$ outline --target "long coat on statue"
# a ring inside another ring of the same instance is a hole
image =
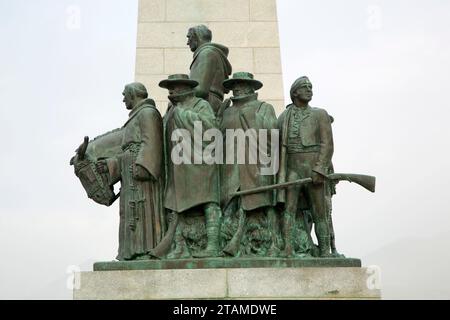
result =
[[[232,194],[240,190],[246,190],[274,184],[274,175],[262,175],[262,168],[270,166],[261,163],[259,156],[259,151],[261,147],[270,157],[271,149],[271,145],[270,141],[271,135],[270,129],[277,129],[277,120],[273,106],[267,103],[257,100],[257,95],[255,94],[243,101],[241,107],[231,106],[224,111],[221,123],[221,130],[225,136],[227,129],[242,130],[254,129],[256,133],[257,149],[256,148],[258,160],[252,165],[249,160],[249,154],[250,148],[248,139],[247,138],[244,145],[240,145],[237,139],[226,139],[224,146],[226,157],[230,157],[229,152],[230,148],[234,148],[234,162],[231,164],[227,163],[222,166],[222,178],[223,194],[222,203],[225,207],[232,198]],[[245,196],[241,196],[241,207],[248,211],[263,207],[275,205],[274,191],[269,191]],[[267,129],[267,143],[263,147],[259,137],[259,129]],[[245,164],[238,163],[237,158],[239,149],[245,152]]]
[[[123,153],[119,156],[107,160],[108,168],[112,184],[121,180],[120,203],[119,248],[117,260],[130,260],[146,254],[158,244],[164,235],[166,227],[163,205],[163,171],[163,136],[162,119],[152,100],[147,99],[137,106],[130,112],[128,121],[125,123],[122,144]],[[138,164],[151,174],[151,179],[147,181],[139,181],[134,178],[133,172]]]
[[[317,161],[311,165],[311,170],[321,174],[326,175],[333,171],[331,161],[333,153],[333,139],[331,127],[331,118],[325,110],[308,106],[304,112],[304,115],[300,117],[298,124],[298,133],[299,138],[298,145],[298,149],[310,149],[317,154]],[[277,183],[283,183],[287,182],[289,169],[288,156],[288,146],[290,133],[294,130],[290,126],[291,120],[297,110],[295,105],[291,104],[287,108],[278,119],[278,127],[280,131],[280,166],[277,178]],[[277,201],[284,204],[286,200],[286,189],[281,189],[277,194]]]
[[[209,103],[202,99],[193,96],[188,98],[183,102],[171,107],[167,112],[164,119],[165,127],[164,129],[167,176],[164,205],[168,209],[174,212],[180,213],[200,205],[214,202],[219,204],[219,172],[216,164],[206,164],[201,158],[202,162],[196,165],[194,157],[196,153],[199,160],[202,156],[205,149],[209,144],[202,141],[203,133],[207,130],[217,127],[216,119],[213,111]],[[172,152],[178,153],[176,148],[180,146],[180,143],[172,141],[172,135],[182,130],[189,136],[192,143],[188,143],[188,140],[182,140],[190,145],[191,155],[182,154],[190,158],[188,163],[184,162],[179,164],[174,163],[172,156]],[[194,127],[195,123],[202,125],[201,137],[194,139]],[[200,144],[200,148],[197,148],[197,153],[194,147],[194,140]]]
[[[205,43],[196,50],[194,54],[193,61],[190,67],[190,79],[198,81],[199,85],[195,88],[197,96],[202,97],[209,102],[216,115],[221,105],[224,97],[224,93],[229,93],[223,86],[223,81],[226,80],[232,71],[232,67],[227,57],[228,57],[229,49],[223,45],[212,43]]]

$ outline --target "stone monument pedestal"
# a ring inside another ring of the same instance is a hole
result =
[[[370,280],[371,274],[367,268],[362,268],[359,259],[279,259],[265,258],[263,259],[216,259],[152,261],[114,262],[95,263],[93,272],[82,272],[78,275],[79,288],[74,290],[74,299],[122,300],[161,299],[268,299],[381,299],[381,292],[377,289],[371,289]],[[161,267],[170,267],[162,270]]]

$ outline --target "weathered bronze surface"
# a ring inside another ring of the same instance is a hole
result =
[[[218,258],[210,258],[208,259],[192,259],[137,261],[109,262],[98,262],[94,264],[94,271],[109,271],[132,270],[149,270],[172,269],[197,269],[240,268],[301,268],[330,267],[361,267],[361,262],[359,259],[345,258],[315,258],[293,259],[267,258],[232,258],[228,259]]]
[[[326,186],[325,176],[331,172],[331,161],[334,149],[331,122],[331,118],[324,109],[312,108],[309,104],[313,97],[312,85],[307,77],[301,77],[294,82],[290,91],[293,104],[289,105],[286,111],[282,113],[278,121],[281,135],[280,169],[278,176],[278,183],[311,177],[313,182],[305,187],[292,186],[284,190],[280,190],[278,194],[278,201],[284,204],[283,221],[283,229],[285,242],[284,255],[289,256],[295,255],[292,245],[293,241],[291,227],[293,218],[299,209],[310,209],[318,244],[320,256],[327,257],[331,255],[330,242],[330,232],[328,224],[326,202]],[[299,204],[299,194],[304,202]]]
[[[219,242],[221,218],[222,213],[219,204],[219,172],[217,166],[204,163],[196,164],[195,155],[197,151],[192,143],[189,147],[191,152],[189,159],[190,164],[176,164],[169,160],[167,166],[165,208],[175,214],[189,215],[190,211],[200,211],[204,213],[207,237],[207,246],[202,252],[187,252],[184,248],[185,236],[182,235],[182,223],[175,232],[175,241],[176,247],[170,257],[177,258],[193,254],[199,257],[214,257],[219,255]],[[213,110],[207,101],[195,96],[194,88],[198,85],[197,81],[189,79],[187,75],[171,75],[167,80],[161,81],[160,86],[169,90],[169,95],[172,105],[164,117],[165,131],[166,159],[170,159],[172,151],[176,149],[176,143],[172,140],[175,130],[185,130],[191,138],[195,136],[195,122],[201,124],[203,132],[216,127],[217,123]],[[205,145],[201,144],[199,151],[203,154]]]
[[[194,54],[192,63],[190,67],[190,78],[198,82],[198,86],[195,89],[195,95],[200,98],[207,100],[210,104],[215,114],[217,114],[222,104],[224,98],[224,94],[229,92],[223,85],[223,81],[228,78],[232,71],[232,67],[228,59],[229,49],[223,45],[212,43],[212,32],[205,25],[199,25],[189,29],[187,35],[188,40],[187,44]]]
[[[188,44],[194,53],[190,76],[183,74],[172,75],[160,82],[160,87],[168,90],[170,103],[168,110],[162,118],[142,83],[133,83],[125,86],[123,101],[130,113],[124,126],[100,136],[91,141],[86,137],[71,161],[77,175],[89,198],[100,204],[109,206],[120,196],[119,252],[117,258],[121,262],[100,262],[95,264],[94,270],[173,269],[182,268],[357,267],[362,265],[359,259],[347,259],[337,251],[332,216],[332,197],[339,181],[354,182],[370,191],[375,192],[375,178],[367,175],[335,173],[332,162],[333,150],[332,117],[323,109],[309,106],[313,96],[311,81],[305,76],[294,81],[290,91],[292,102],[277,120],[273,105],[259,100],[257,91],[264,85],[249,72],[237,72],[228,80],[232,68],[227,58],[229,50],[224,46],[211,43],[212,32],[204,26],[195,26],[188,31]],[[231,91],[233,96],[223,102],[224,94]],[[114,185],[121,182],[120,192],[115,192]],[[316,244],[311,233],[313,229],[317,240]],[[238,139],[238,132],[243,134],[243,140]]]
[[[247,212],[260,209],[266,214],[269,227],[267,240],[269,248],[266,248],[269,255],[277,255],[279,243],[278,217],[274,207],[276,203],[274,190],[239,196],[233,196],[237,191],[250,189],[269,185],[274,183],[276,174],[268,175],[261,175],[262,168],[268,166],[261,163],[261,157],[253,164],[247,157],[244,164],[239,164],[237,157],[239,149],[250,150],[250,142],[246,140],[241,144],[237,138],[225,145],[233,149],[234,159],[233,164],[224,164],[222,168],[222,182],[223,206],[227,207],[232,200],[238,203],[237,229],[231,240],[224,249],[225,253],[234,256],[238,254],[241,241],[247,227],[246,218]],[[234,73],[232,79],[224,81],[224,87],[233,91],[232,105],[224,110],[221,120],[221,129],[224,134],[228,129],[247,131],[253,128],[257,133],[262,129],[270,130],[276,129],[277,119],[273,106],[265,102],[259,100],[256,91],[264,85],[259,81],[255,80],[252,74],[244,72]],[[259,135],[255,140],[259,149],[264,149],[270,152],[271,148],[269,139],[264,147],[261,143]],[[227,156],[228,147],[224,154]],[[244,155],[249,158],[249,153]]]
[[[163,183],[162,179],[163,167],[162,117],[155,106],[153,100],[149,99],[145,87],[139,83],[133,83],[126,86],[123,92],[123,101],[130,112],[129,117],[122,129],[96,139],[92,145],[91,152],[84,152],[83,158],[89,157],[95,165],[93,172],[104,177],[105,189],[110,190],[115,183],[121,181],[120,202],[119,249],[117,260],[123,260],[146,259],[148,252],[160,242],[165,232],[165,216],[162,205],[163,195]],[[85,149],[86,142],[80,147],[73,162],[77,171],[79,159]],[[110,205],[112,201],[104,204]]]

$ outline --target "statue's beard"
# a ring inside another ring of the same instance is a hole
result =
[[[192,52],[198,51],[196,50],[199,48],[199,44],[196,40],[196,42],[190,44],[190,48]]]
[[[168,96],[168,99],[175,105],[186,100],[189,96],[193,96],[194,92],[194,90],[190,90],[188,91],[176,94],[172,94]]]
[[[244,100],[251,97],[256,97],[257,99],[258,94],[255,92],[250,92],[246,93],[243,93],[237,96],[235,96],[231,97],[231,100],[234,101],[239,101]]]

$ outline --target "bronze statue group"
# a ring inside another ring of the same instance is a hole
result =
[[[292,102],[278,119],[272,105],[259,100],[257,91],[264,85],[247,72],[237,72],[230,78],[232,67],[228,60],[228,50],[225,46],[212,43],[212,32],[202,25],[188,29],[188,46],[194,54],[189,75],[175,74],[160,82],[158,86],[168,90],[170,105],[163,118],[142,83],[133,83],[125,86],[123,101],[130,112],[128,119],[122,128],[82,144],[71,162],[89,197],[101,204],[110,205],[120,196],[120,215],[118,260],[220,258],[253,256],[283,258],[320,258],[343,257],[336,251],[331,213],[331,199],[336,182],[328,177],[333,173],[332,160],[333,150],[332,119],[325,110],[311,107],[309,103],[313,96],[312,85],[308,77],[301,77],[293,83],[290,92]],[[203,142],[193,147],[187,157],[193,159],[191,163],[174,163],[173,156],[178,144],[176,133],[183,132],[195,136],[195,123],[201,123],[202,134],[209,129],[228,130],[278,130],[277,140],[256,141],[272,148],[276,146],[279,168],[271,174],[261,174],[268,164],[259,158],[255,161],[237,162],[236,153],[227,154],[231,143],[234,150],[244,149],[248,158],[249,142],[239,143],[238,139],[223,141],[224,156],[235,160],[221,164],[204,161],[195,161],[195,153],[202,152],[210,145]],[[120,193],[115,195],[113,186],[120,181]],[[313,228],[317,240],[315,244],[311,233]],[[224,95],[230,92],[232,96],[224,101]]]

